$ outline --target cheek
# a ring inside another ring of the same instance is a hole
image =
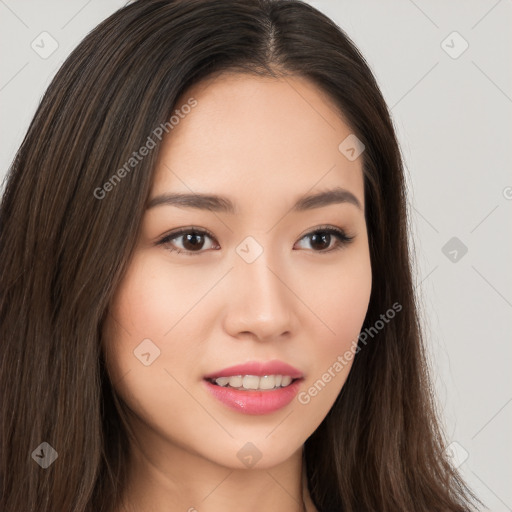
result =
[[[330,297],[331,301],[325,304],[325,310],[332,322],[332,329],[336,332],[336,337],[341,342],[347,341],[347,336],[350,340],[357,339],[368,308],[371,290],[371,270],[369,265],[360,265],[344,273],[337,287],[335,279],[333,280],[332,289],[327,291],[326,295]]]
[[[196,282],[189,272],[164,272],[161,258],[153,258],[142,252],[135,254],[112,300],[104,328],[104,336],[108,371],[112,382],[118,394],[136,416],[156,428],[176,423],[174,411],[179,410],[184,416],[197,413],[195,404],[177,382],[184,383],[195,364],[200,346],[187,342],[192,336],[197,340],[199,322],[191,323],[186,316],[200,297],[199,291],[207,285]],[[177,437],[187,437],[183,431]]]
[[[139,251],[134,256],[127,271],[112,300],[104,330],[109,368],[112,379],[118,379],[130,372],[130,378],[138,380],[141,387],[151,386],[151,382],[171,380],[169,373],[182,383],[194,378],[201,373],[197,363],[206,349],[205,344],[209,337],[209,331],[219,311],[208,293],[225,272],[224,268],[218,270],[214,275],[192,270],[190,266],[182,268],[168,266],[158,251],[151,252]],[[140,357],[149,352],[150,365],[144,366],[149,356]]]
[[[315,321],[316,331],[312,336],[316,343],[311,348],[311,367],[301,392],[297,397],[299,404],[305,408],[314,425],[321,422],[331,407],[343,386],[352,366],[359,336],[366,314],[370,298],[372,281],[369,253],[361,252],[360,257],[353,257],[336,272],[330,271],[329,278],[316,276],[316,283],[323,286],[316,288],[316,293],[309,293],[311,308],[323,322]],[[308,281],[304,286],[313,284]]]
[[[208,289],[208,283],[197,272],[175,269],[171,272],[166,272],[161,257],[141,253],[135,255],[129,269],[117,291],[112,303],[111,312],[116,321],[129,333],[131,338],[134,342],[146,338],[152,338],[169,342],[174,338],[173,334],[181,328],[186,322],[185,318]]]
[[[352,253],[335,271],[332,267],[323,275],[315,275],[316,287],[314,282],[307,281],[309,303],[313,305],[312,309],[324,323],[323,329],[324,335],[318,335],[317,339],[323,352],[332,354],[342,350],[352,341],[357,338],[365,318],[371,293],[372,277],[370,259],[367,250]]]
[[[156,373],[156,369],[162,370],[169,351],[166,346],[172,339],[172,330],[184,313],[184,305],[188,303],[187,292],[191,287],[180,281],[180,272],[173,275],[172,280],[163,273],[161,263],[136,253],[111,302],[104,332],[110,361],[109,368],[116,373],[116,377],[129,371],[137,375],[147,369],[143,363],[151,361],[152,374]],[[176,352],[182,356],[184,352]]]

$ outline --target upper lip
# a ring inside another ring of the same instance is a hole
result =
[[[208,379],[214,379],[220,377],[227,377],[241,375],[252,375],[256,376],[277,375],[289,376],[295,379],[304,377],[303,376],[302,372],[294,367],[284,362],[276,360],[264,362],[252,361],[237,365],[232,366],[210,373],[203,378]]]

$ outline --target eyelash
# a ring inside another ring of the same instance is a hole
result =
[[[208,230],[191,227],[187,227],[166,235],[155,244],[158,245],[169,245],[169,247],[165,248],[171,252],[182,253],[189,255],[198,255],[206,251],[203,250],[194,251],[172,248],[170,246],[170,242],[175,239],[186,234],[206,235],[215,241],[215,237]],[[349,236],[341,229],[331,226],[321,226],[303,236],[300,240],[314,235],[320,233],[332,235],[336,236],[336,244],[331,249],[316,251],[311,251],[320,254],[329,253],[343,248],[351,242],[354,238],[354,236]]]

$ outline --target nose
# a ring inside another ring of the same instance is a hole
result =
[[[298,302],[289,283],[290,273],[282,270],[283,265],[278,265],[269,261],[265,250],[254,262],[248,263],[241,258],[236,261],[235,266],[229,277],[230,286],[226,296],[226,314],[224,318],[224,328],[231,336],[239,338],[246,337],[250,335],[260,341],[276,339],[285,336],[290,336],[295,330],[297,319],[295,308]]]

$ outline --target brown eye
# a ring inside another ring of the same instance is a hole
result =
[[[313,252],[325,253],[342,248],[353,240],[354,236],[347,236],[344,231],[333,227],[328,227],[324,228],[319,228],[305,236],[300,240],[309,239],[311,248],[312,248]]]
[[[168,250],[172,252],[192,254],[200,254],[208,244],[206,242],[207,239],[213,239],[213,236],[202,230],[192,229],[188,228],[165,236],[163,239],[158,242],[158,245],[165,245]],[[206,247],[207,249],[213,247]]]
[[[183,241],[182,243],[186,251],[187,249],[192,251],[201,249],[204,245],[205,239],[204,235],[194,232],[184,235],[182,235]]]

